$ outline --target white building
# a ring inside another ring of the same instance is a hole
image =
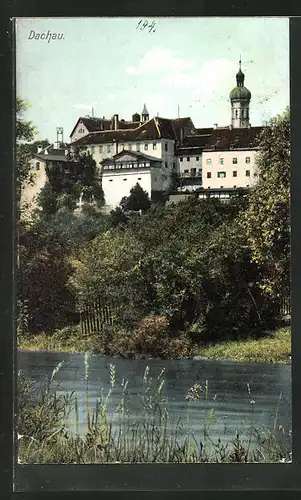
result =
[[[262,127],[255,127],[247,129],[230,129],[226,128],[222,129],[215,129],[212,133],[210,140],[203,150],[203,188],[208,189],[248,188],[253,186],[257,179],[256,156],[258,150],[257,139],[262,130]]]
[[[63,164],[67,162],[67,151],[63,145],[51,144],[43,149],[40,145],[37,148],[37,153],[34,153],[32,158],[29,162],[30,166],[30,173],[32,182],[25,184],[21,193],[21,205],[28,207],[26,215],[30,217],[31,211],[37,207],[37,198],[41,190],[45,185],[48,180],[47,171],[47,166],[50,166],[55,163],[55,164],[63,168]]]
[[[90,152],[100,170],[106,205],[112,208],[119,204],[123,196],[128,196],[132,187],[138,182],[148,192],[151,198],[156,192],[166,193],[173,189],[174,179],[178,171],[177,164],[176,150],[178,142],[188,133],[194,133],[194,127],[189,117],[174,120],[157,117],[150,119],[145,106],[142,113],[142,122],[137,128],[123,129],[115,129],[93,132],[72,143],[72,147],[82,148]],[[123,175],[123,169],[127,176]],[[123,150],[126,157],[122,155]],[[118,166],[124,163],[123,167]]]

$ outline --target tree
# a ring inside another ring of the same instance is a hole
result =
[[[78,148],[69,151],[68,158],[70,161],[70,172],[68,176],[65,180],[69,183],[69,189],[71,182],[71,187],[78,193],[83,195],[83,201],[90,202],[94,201],[98,206],[102,206],[104,203],[104,195],[101,182],[101,178],[98,171],[96,163],[91,154]]]
[[[37,131],[31,121],[24,120],[23,115],[28,108],[28,104],[24,100],[17,96],[16,103],[16,180],[18,197],[20,200],[21,189],[25,184],[32,181],[29,162],[32,156],[31,152],[27,145],[23,141],[32,141]]]
[[[259,152],[256,160],[259,178],[256,186],[252,189],[249,199],[249,209],[241,216],[242,227],[246,232],[252,255],[252,259],[258,266],[258,281],[263,290],[272,297],[276,298],[289,293],[290,285],[290,124],[289,109],[284,114],[271,120],[269,124],[264,130],[259,142]]]
[[[58,208],[58,201],[57,196],[50,182],[47,182],[41,190],[37,198],[37,204],[42,210],[43,216],[46,217],[46,218],[55,214]]]
[[[120,204],[121,208],[125,211],[139,211],[146,212],[150,207],[151,203],[147,192],[143,190],[138,182],[130,191],[130,196],[122,199]]]

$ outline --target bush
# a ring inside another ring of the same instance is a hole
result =
[[[188,356],[191,346],[188,337],[183,334],[175,339],[171,337],[170,327],[168,319],[163,316],[148,316],[143,318],[133,330],[132,332],[125,330],[120,330],[114,334],[108,343],[106,354],[133,357],[177,358],[178,357]]]

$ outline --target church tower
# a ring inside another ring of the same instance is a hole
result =
[[[145,122],[149,120],[149,114],[146,107],[146,105],[145,103],[141,114],[142,120],[142,122]]]
[[[231,110],[231,124],[233,128],[249,128],[249,108],[251,97],[251,93],[244,85],[244,80],[245,76],[241,69],[241,59],[239,62],[239,70],[236,76],[237,86],[230,92]]]

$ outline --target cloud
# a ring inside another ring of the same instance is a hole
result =
[[[146,53],[141,59],[137,66],[131,66],[127,67],[126,72],[130,74],[136,75],[147,74],[155,72],[165,72],[186,70],[195,66],[195,60],[183,59],[175,56],[171,50],[164,48],[153,48]]]
[[[220,90],[227,88],[231,89],[235,84],[234,76],[237,71],[237,67],[233,61],[226,59],[215,59],[213,60],[209,60],[204,63],[199,70],[192,72],[180,72],[166,76],[162,80],[163,84],[171,88],[183,88],[188,89],[190,88],[194,90],[203,97],[209,97]]]

